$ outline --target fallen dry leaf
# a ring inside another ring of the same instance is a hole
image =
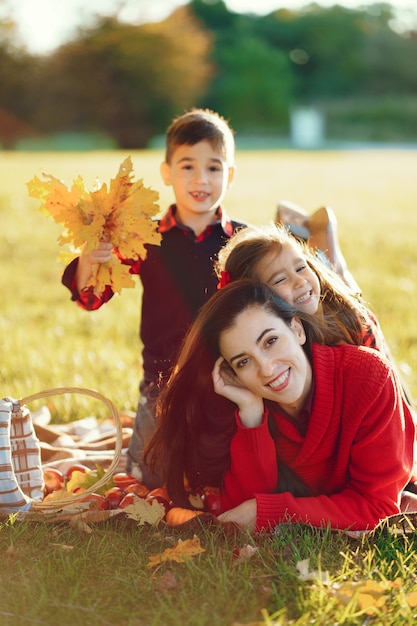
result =
[[[402,585],[401,579],[397,579],[393,581],[384,580],[378,581],[368,579],[364,581],[349,581],[341,583],[334,583],[330,588],[331,593],[339,602],[345,606],[352,602],[356,604],[358,608],[368,615],[375,613],[375,608],[379,612],[385,607],[389,591],[393,589],[399,589]],[[405,597],[411,608],[414,600],[417,600],[417,593],[406,594],[411,598]]]
[[[240,564],[240,563],[249,561],[259,549],[260,548],[252,546],[248,544],[239,549],[234,562],[233,565],[235,567]]]
[[[200,553],[205,552],[205,549],[201,547],[199,538],[195,535],[194,535],[193,539],[187,539],[183,541],[179,540],[173,548],[167,548],[163,553],[150,556],[147,566],[149,568],[156,566],[168,561],[172,561],[181,563]]]
[[[417,591],[415,591],[405,594],[405,598],[410,608],[414,608],[417,607]]]
[[[150,503],[144,499],[139,497],[134,497],[134,504],[126,506],[123,510],[128,517],[138,522],[139,525],[143,525],[147,523],[151,525],[157,525],[162,520],[165,515],[165,507],[154,498]]]
[[[328,572],[310,571],[309,568],[310,559],[308,558],[301,561],[297,562],[296,567],[299,573],[299,577],[304,581],[319,580],[323,583],[328,583],[329,581]]]

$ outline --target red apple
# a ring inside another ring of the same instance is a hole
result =
[[[70,480],[74,471],[78,471],[84,473],[88,473],[92,470],[86,466],[85,465],[76,463],[72,465],[67,469],[66,473],[66,477],[68,481]]]
[[[140,500],[142,500],[136,494],[132,493],[127,493],[123,498],[119,504],[118,508],[122,509],[130,505],[134,504]]]
[[[105,510],[109,509],[109,503],[104,496],[96,493],[90,493],[80,500],[80,502],[89,502],[89,510]]]
[[[204,490],[204,498],[207,510],[214,515],[219,515],[221,507],[220,496],[220,489],[213,487],[206,487]]]
[[[155,488],[147,493],[146,500],[151,503],[154,499],[164,506],[166,512],[170,508],[171,502],[169,495],[166,489],[162,488]]]
[[[113,475],[113,479],[114,485],[119,487],[124,490],[128,486],[135,483],[136,484],[141,484],[139,480],[129,474],[128,474],[124,472],[120,472]]]
[[[114,487],[109,489],[104,492],[104,496],[108,503],[110,509],[115,509],[119,507],[121,501],[125,495],[124,491],[119,487]]]
[[[126,494],[131,493],[133,493],[142,498],[144,498],[148,495],[149,491],[147,487],[141,483],[139,482],[140,483],[135,482],[127,486],[124,490]]]
[[[63,473],[59,470],[55,468],[45,468],[43,471],[43,475],[45,486],[45,495],[52,492],[63,488],[65,480]]]

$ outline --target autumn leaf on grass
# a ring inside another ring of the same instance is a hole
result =
[[[181,538],[173,548],[168,548],[160,554],[150,556],[147,566],[149,568],[156,566],[168,561],[172,561],[180,563],[184,562],[192,557],[205,551],[205,549],[201,547],[198,536],[194,535],[193,539],[187,539],[182,542]]]
[[[150,502],[137,496],[134,499],[134,504],[127,505],[123,510],[129,518],[137,521],[139,525],[143,525],[147,523],[151,525],[156,525],[162,520],[165,514],[165,507],[155,499]]]
[[[41,181],[36,175],[27,185],[29,196],[41,201],[40,211],[49,216],[65,228],[58,240],[61,246],[68,244],[78,249],[83,245],[85,254],[96,249],[101,241],[109,241],[122,257],[135,260],[147,258],[145,244],[160,244],[161,237],[157,230],[157,224],[152,218],[160,211],[156,201],[159,197],[157,192],[145,187],[142,180],[134,182],[131,158],[127,157],[120,166],[117,176],[111,180],[109,186],[98,183],[92,192],[86,191],[82,178],[78,176],[69,190],[58,178],[44,174],[46,181]],[[122,288],[135,286],[129,272],[129,266],[122,264],[118,255],[114,251],[110,263],[99,264],[88,286],[93,286],[95,295],[100,295],[106,285],[110,285],[114,292],[120,292]]]
[[[364,581],[346,582],[332,585],[331,590],[333,595],[339,602],[345,606],[352,603],[366,614],[369,615],[386,610],[386,605],[387,601],[390,597],[390,592],[395,591],[396,598],[403,585],[402,580],[398,578],[394,581],[384,580],[377,581],[369,579]],[[415,608],[417,605],[417,591],[412,591],[403,595],[410,608]]]
[[[405,594],[405,598],[410,608],[416,608],[417,606],[417,591],[415,591]]]
[[[296,567],[299,573],[299,577],[304,581],[313,580],[321,580],[322,583],[328,583],[328,576],[327,572],[311,571],[310,572],[309,567],[310,559],[308,558],[301,561],[297,562]]]
[[[235,567],[241,563],[249,561],[258,551],[258,547],[249,545],[251,544],[247,544],[234,553],[235,559],[233,563],[233,567]]]

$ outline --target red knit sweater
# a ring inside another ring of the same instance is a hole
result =
[[[301,435],[293,422],[282,414],[278,406],[269,412],[277,427],[276,442],[271,436],[267,422],[267,409],[260,427],[244,428],[236,415],[238,427],[231,444],[231,465],[225,477],[225,486],[222,496],[222,509],[227,510],[255,496],[257,503],[257,528],[269,528],[284,521],[309,523],[315,526],[329,525],[333,528],[363,530],[375,527],[381,519],[399,512],[400,494],[412,474],[415,428],[411,414],[402,397],[399,383],[387,361],[377,352],[368,348],[345,345],[328,347],[316,345],[313,350],[314,394],[306,436]],[[289,492],[275,493],[278,476],[276,454],[304,481],[314,495],[310,497],[294,497]]]

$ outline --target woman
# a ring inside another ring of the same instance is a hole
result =
[[[400,384],[389,362],[375,350],[351,345],[325,346],[318,319],[299,314],[265,285],[241,279],[216,292],[201,310],[187,337],[171,379],[160,399],[158,410],[159,426],[147,452],[149,462],[163,466],[167,489],[176,504],[189,506],[184,479],[192,491],[209,484],[221,489],[222,521],[233,521],[250,530],[272,527],[284,521],[301,522],[341,529],[365,530],[375,527],[381,519],[399,512],[401,493],[412,474],[415,428],[409,409],[402,396]]]

